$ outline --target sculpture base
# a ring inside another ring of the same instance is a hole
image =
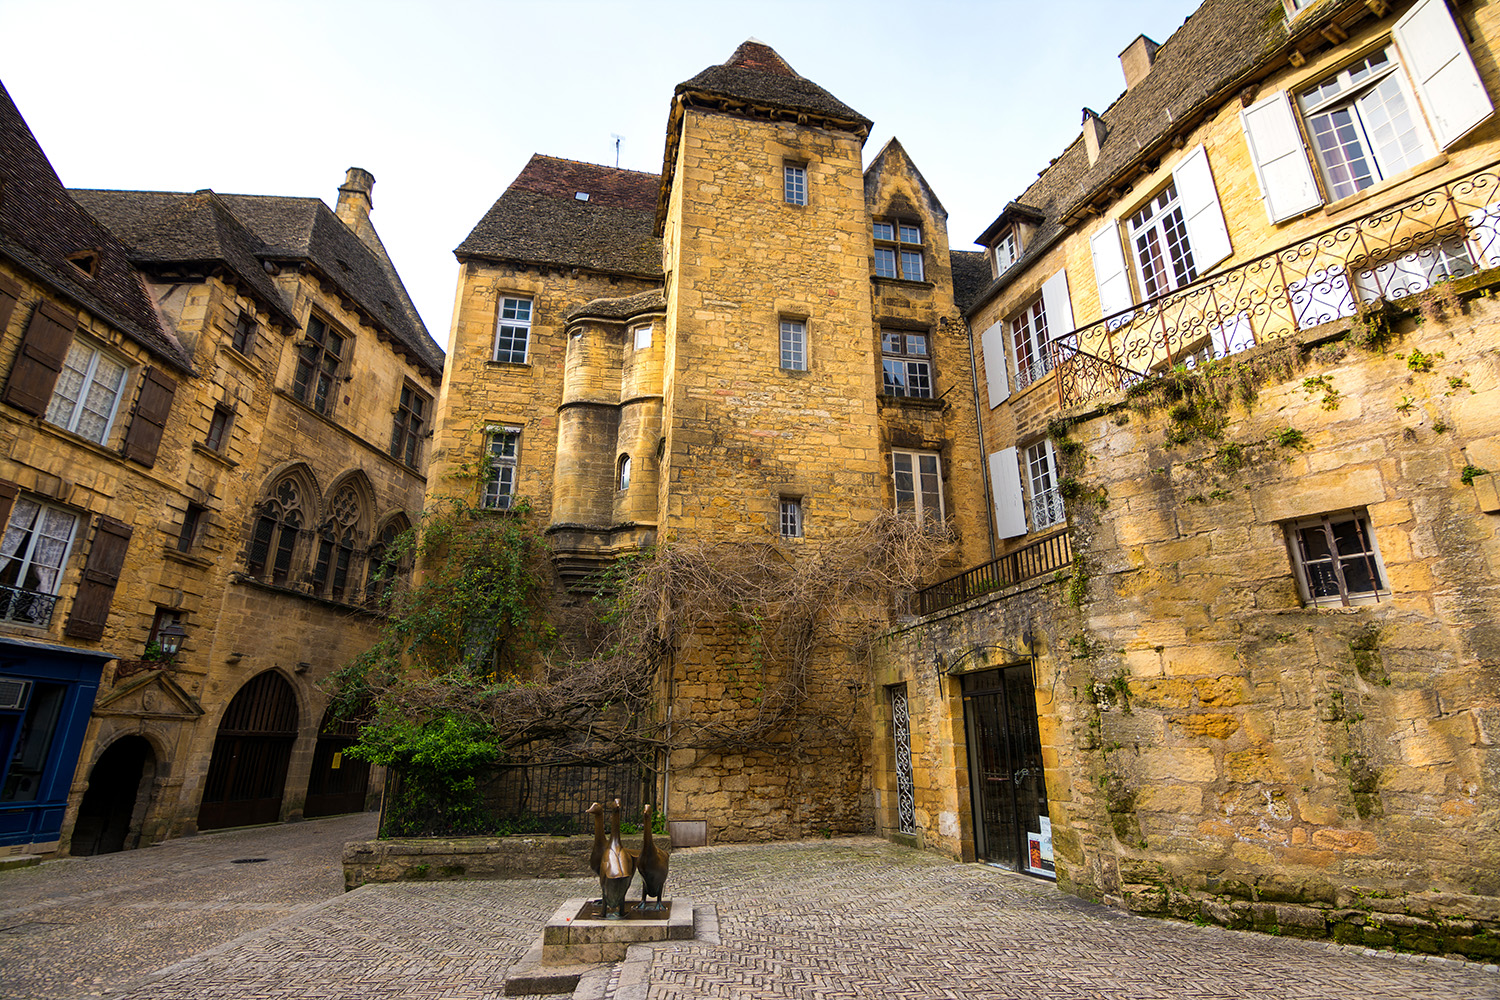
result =
[[[545,926],[541,937],[524,958],[507,972],[505,992],[507,996],[570,993],[583,975],[598,965],[624,961],[628,947],[635,944],[695,939],[694,904],[687,899],[664,899],[661,910],[643,909],[637,900],[624,903],[624,918],[602,919],[597,900],[580,897],[564,901]]]

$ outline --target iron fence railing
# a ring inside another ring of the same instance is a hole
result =
[[[1070,532],[1064,531],[1029,544],[1015,551],[917,591],[915,595],[916,611],[920,616],[940,611],[992,591],[1068,567],[1072,561]]]
[[[650,799],[654,783],[651,771],[636,764],[624,762],[602,765],[572,764],[531,764],[499,768],[488,780],[481,781],[480,788],[486,810],[504,830],[557,834],[592,833],[591,821],[584,811],[595,801],[607,804],[617,798],[621,800],[623,820],[627,823],[640,823],[644,804]]]
[[[13,622],[24,625],[45,628],[50,627],[54,609],[58,600],[57,596],[0,584],[0,620]]]
[[[1500,163],[1493,163],[1392,206],[1351,220],[1222,272],[1208,276],[1067,333],[1047,344],[1063,408],[1125,387],[1166,368],[1228,356],[1358,312],[1362,306],[1419,293],[1439,282],[1500,264]]]

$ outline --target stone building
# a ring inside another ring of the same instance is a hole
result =
[[[659,175],[535,156],[456,251],[463,268],[437,422],[430,496],[457,493],[500,510],[526,496],[545,519],[564,581],[575,585],[619,555],[663,538],[771,546],[795,560],[800,546],[846,533],[881,508],[898,507],[951,522],[969,547],[984,547],[987,532],[972,404],[970,350],[954,291],[983,283],[980,255],[949,252],[944,209],[900,144],[892,140],[865,168],[861,156],[870,121],[791,69],[770,47],[751,41],[676,89],[670,109],[664,165]],[[843,648],[820,650],[805,711],[813,730],[796,753],[774,747],[728,755],[679,750],[660,769],[666,805],[675,821],[710,820],[714,839],[766,839],[870,828],[864,666]],[[742,637],[723,636],[674,650],[663,680],[663,707],[681,719],[753,710],[753,699],[734,678],[748,654]]]
[[[877,820],[882,830],[963,859],[979,857],[1058,879],[1069,891],[1144,912],[1418,950],[1493,955],[1500,891],[1497,596],[1500,445],[1500,319],[1490,295],[1500,275],[1497,17],[1491,4],[1344,0],[1209,0],[1163,45],[1141,36],[1120,55],[1127,90],[1100,115],[1085,108],[1083,132],[982,234],[991,281],[970,303],[990,513],[999,557],[921,593],[923,617],[889,635],[874,662]]]
[[[0,96],[0,368],[8,373],[0,403],[0,497],[6,529],[0,563],[0,744],[7,762],[0,802],[0,850],[89,853],[120,849],[199,829],[362,809],[373,790],[367,769],[341,758],[350,736],[328,727],[320,680],[370,643],[380,613],[382,549],[421,506],[429,429],[444,356],[423,327],[369,222],[373,176],[350,169],[334,212],[316,198],[65,190],[7,95]]]

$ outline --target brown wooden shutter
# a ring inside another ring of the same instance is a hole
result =
[[[0,534],[3,534],[9,523],[9,519],[14,501],[18,494],[19,490],[18,484],[0,479]]]
[[[148,467],[153,466],[162,437],[164,428],[175,395],[176,381],[155,368],[146,368],[133,419],[124,441],[124,456]]]
[[[72,341],[77,317],[44,299],[38,306],[31,319],[7,381],[3,397],[4,401],[38,417],[44,415],[52,395],[53,389]]]
[[[18,303],[22,293],[21,286],[4,275],[0,275],[0,336],[3,336],[8,327],[15,307]]]
[[[131,527],[107,517],[99,516],[87,563],[64,632],[69,637],[91,640],[101,639],[133,531]]]

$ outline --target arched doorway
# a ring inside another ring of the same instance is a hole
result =
[[[146,811],[149,805],[156,768],[155,754],[147,740],[140,736],[130,735],[117,740],[101,754],[90,775],[88,788],[81,802],[70,845],[70,853],[76,856],[110,853],[137,847]]]
[[[198,820],[200,830],[274,822],[278,821],[289,759],[297,734],[297,698],[290,684],[276,671],[267,671],[251,679],[232,700],[218,729]]]
[[[364,807],[368,786],[369,766],[367,762],[348,757],[345,752],[357,739],[361,722],[357,719],[334,720],[331,708],[324,716],[319,728],[303,815],[308,818],[361,811]]]

